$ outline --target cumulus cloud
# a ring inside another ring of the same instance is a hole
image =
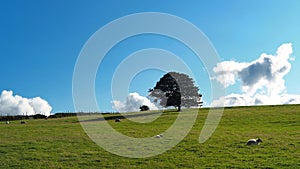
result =
[[[217,74],[213,79],[218,81],[226,88],[230,86],[235,84],[239,80],[241,83],[241,87],[242,93],[238,94],[234,93],[219,99],[212,102],[212,106],[222,105],[225,104],[224,106],[239,106],[256,105],[289,104],[300,103],[300,96],[296,95],[286,94],[286,90],[284,76],[288,74],[291,70],[291,66],[290,61],[293,61],[295,59],[291,55],[293,51],[291,43],[287,43],[281,45],[277,50],[276,55],[270,55],[263,53],[258,59],[254,61],[249,63],[245,62],[242,63],[233,61],[227,61],[221,62],[216,65],[213,70]]]
[[[25,98],[21,96],[17,95],[13,95],[13,91],[9,91],[3,90],[0,96],[0,114],[5,115],[26,115],[43,114],[47,116],[49,116],[52,109],[52,108],[48,103],[47,101],[39,97],[31,98]]]
[[[247,94],[239,94],[234,93],[230,94],[217,100],[214,100],[212,104],[213,107],[224,106],[242,106],[261,105],[270,105],[289,104],[299,104],[300,102],[300,95],[287,94],[277,95],[271,97],[267,95],[261,94],[256,94],[253,96],[251,96]]]
[[[218,75],[212,79],[214,79],[221,83],[224,87],[227,87],[236,83],[236,80],[238,73],[239,72],[248,65],[246,64],[248,63],[240,63],[233,61],[225,61],[217,64],[217,66],[213,68],[213,71]]]
[[[112,101],[113,105],[113,107],[116,111],[121,112],[133,112],[140,111],[139,107],[143,105],[147,105],[150,109],[151,110],[156,110],[158,109],[156,105],[153,103],[147,98],[139,95],[138,93],[134,92],[135,93],[130,93],[126,98],[125,102],[117,101],[119,100]]]

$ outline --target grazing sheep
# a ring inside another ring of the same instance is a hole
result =
[[[160,138],[164,136],[162,135],[161,133],[160,135],[156,135],[155,138]]]
[[[23,124],[27,123],[24,121],[19,122],[22,124]]]
[[[6,121],[6,124],[10,124],[10,122],[8,121]]]
[[[115,122],[121,122],[121,121],[118,117],[117,119],[116,117]]]
[[[262,142],[264,142],[259,138],[255,139],[250,139],[247,141],[247,145],[258,145]]]

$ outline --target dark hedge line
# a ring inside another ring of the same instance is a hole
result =
[[[11,121],[16,120],[31,119],[46,119],[47,117],[47,116],[40,114],[35,114],[37,115],[26,116],[22,115],[8,116],[0,116],[0,121]]]
[[[47,116],[41,114],[31,115],[30,116],[22,115],[5,116],[0,116],[0,121],[12,121],[16,120],[33,119],[40,119],[57,118],[69,117],[73,116],[82,115],[97,114],[100,114],[96,112],[90,113],[86,113],[80,112],[78,113],[56,113],[47,117]],[[112,114],[110,113],[100,113],[103,114]]]

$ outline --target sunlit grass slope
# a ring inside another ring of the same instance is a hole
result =
[[[0,168],[101,168],[110,167],[133,168],[300,168],[300,105],[288,105],[284,106],[239,107],[231,108],[225,108],[220,124],[210,139],[201,145],[198,141],[199,136],[209,109],[200,109],[196,122],[186,138],[173,148],[163,154],[153,157],[136,159],[117,156],[106,151],[97,145],[86,135],[76,117],[72,117],[43,120],[27,120],[25,124],[20,124],[20,121],[11,121],[10,125],[0,122]],[[174,121],[178,114],[178,112],[166,111],[157,119],[150,123],[136,123],[123,118],[119,124],[114,122],[115,115],[105,115],[110,124],[118,131],[129,136],[136,137],[152,137],[166,130]],[[259,137],[262,139],[263,143],[257,146],[246,146],[245,144],[248,139]],[[196,109],[186,109],[179,113],[192,113],[199,110]]]

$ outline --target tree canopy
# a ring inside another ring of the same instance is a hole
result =
[[[199,92],[199,88],[194,85],[194,82],[192,78],[185,74],[176,72],[169,72],[164,75],[156,84],[156,85],[153,89],[149,89],[149,96],[154,97],[154,102],[159,102],[161,106],[166,107],[172,106],[177,107],[179,112],[180,111],[182,106],[183,107],[192,107],[201,106],[201,102],[200,102],[202,95],[197,92]]]
[[[143,105],[141,106],[140,107],[140,111],[146,111],[151,109],[146,105]]]

